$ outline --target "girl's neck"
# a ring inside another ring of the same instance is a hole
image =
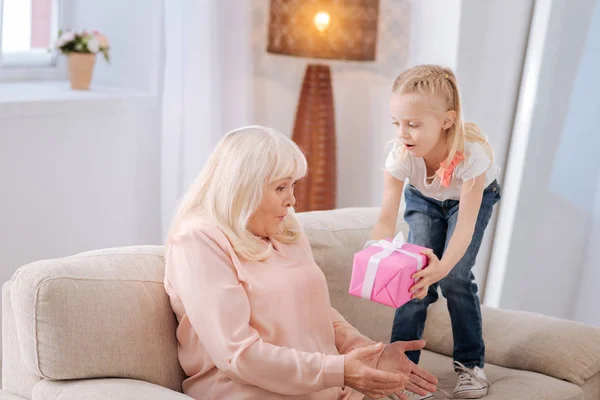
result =
[[[428,153],[423,157],[428,170],[435,172],[439,167],[441,163],[445,161],[448,155],[447,143],[446,139],[446,135],[447,134],[443,133],[435,147]]]

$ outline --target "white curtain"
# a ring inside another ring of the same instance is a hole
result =
[[[165,55],[162,104],[161,187],[161,226],[164,239],[179,199],[200,171],[214,146],[225,132],[242,125],[250,124],[251,84],[251,44],[250,34],[251,24],[249,0],[164,0],[164,43]]]

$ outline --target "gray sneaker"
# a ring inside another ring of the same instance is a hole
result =
[[[454,368],[458,375],[458,381],[453,393],[453,399],[478,399],[488,395],[488,389],[491,388],[491,383],[487,378],[482,368],[476,367],[472,369],[465,367],[461,362],[454,361]]]
[[[423,396],[413,393],[407,390],[405,390],[404,393],[405,394],[408,396],[409,400],[418,400],[433,399],[434,397],[434,395],[430,393],[426,394],[428,395]],[[398,397],[394,398],[391,399],[396,400],[400,398]]]

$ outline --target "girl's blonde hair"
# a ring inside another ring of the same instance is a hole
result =
[[[286,178],[299,179],[306,174],[307,164],[304,155],[294,142],[282,134],[272,129],[259,126],[248,126],[237,129],[226,134],[217,145],[199,175],[183,197],[172,222],[167,241],[178,233],[184,223],[195,216],[208,217],[217,223],[219,227],[229,239],[237,255],[246,260],[266,260],[272,251],[271,245],[266,251],[262,240],[250,232],[248,225],[252,215],[258,208],[262,200],[264,185]],[[279,232],[273,236],[276,240],[286,243],[294,243],[302,232],[291,208]]]
[[[458,152],[464,154],[465,142],[476,142],[481,144],[488,155],[491,166],[494,157],[492,148],[487,138],[474,122],[463,122],[462,106],[457,81],[455,75],[451,69],[437,65],[419,65],[402,72],[393,83],[392,94],[403,94],[414,93],[434,96],[442,100],[445,106],[445,110],[438,110],[443,113],[453,110],[456,114],[455,123],[447,130],[447,157],[444,163],[447,167]],[[408,156],[406,150],[401,146],[397,146],[400,156]]]

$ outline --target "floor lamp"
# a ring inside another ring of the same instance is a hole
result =
[[[269,53],[312,58],[363,61],[375,61],[379,5],[379,0],[271,0],[270,4],[267,49]],[[297,184],[296,191],[296,211],[324,210],[336,208],[337,168],[335,118],[330,65],[311,63],[307,65],[297,107],[292,138],[305,153],[308,163],[308,175]]]

